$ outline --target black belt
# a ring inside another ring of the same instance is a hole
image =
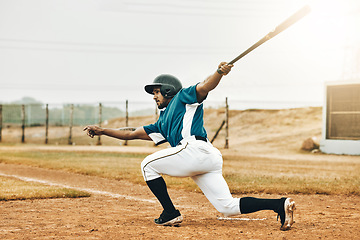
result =
[[[207,142],[207,138],[199,136],[194,136],[196,140],[200,140],[206,142]],[[178,145],[181,145],[181,143],[180,141]]]
[[[204,141],[207,142],[207,138],[199,136],[195,136],[195,139],[198,140]]]

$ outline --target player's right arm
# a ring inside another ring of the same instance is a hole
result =
[[[92,138],[97,135],[100,136],[100,135],[104,135],[115,138],[123,140],[132,140],[136,139],[147,140],[152,140],[147,134],[144,129],[143,127],[134,128],[130,127],[120,128],[121,129],[102,128],[98,126],[94,125],[87,125],[82,131],[86,131],[87,135]]]
[[[198,83],[196,87],[197,100],[200,103],[207,97],[208,93],[216,87],[219,83],[223,75],[227,75],[230,71],[233,66],[232,64],[229,65],[225,62],[221,62],[219,66],[218,65],[218,69],[220,69],[222,73],[221,74],[217,71],[202,82]]]

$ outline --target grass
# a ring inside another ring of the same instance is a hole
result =
[[[113,153],[92,153],[49,151],[37,151],[35,152],[26,151],[22,152],[2,152],[0,158],[0,162],[18,164],[23,164],[43,168],[63,170],[70,172],[78,173],[88,175],[99,176],[114,179],[127,179],[129,174],[134,175],[135,171],[141,175],[139,167],[141,160],[147,155],[125,154],[121,155]]]
[[[290,160],[280,160],[261,158],[242,158],[241,160],[229,159],[225,159],[224,175],[228,182],[233,193],[267,193],[271,194],[275,193],[284,194],[290,193],[295,194],[349,194],[360,195],[360,162],[322,161],[319,155],[319,160],[315,161],[299,160],[294,161]]]
[[[245,193],[292,194],[333,194],[360,195],[360,162],[322,161],[320,155],[320,160],[314,161],[299,161],[259,158],[232,157],[224,160],[224,176],[232,192],[240,194]],[[0,162],[16,164],[22,164],[39,167],[53,169],[60,169],[65,171],[114,179],[120,179],[139,184],[145,184],[142,177],[140,169],[140,164],[146,155],[142,154],[100,153],[72,152],[50,151],[36,151],[38,152],[25,151],[15,152],[10,150],[6,151],[2,150],[0,157]],[[193,181],[189,178],[176,178],[165,176],[168,187],[178,189],[183,189],[191,191],[200,191]]]
[[[34,199],[57,198],[69,198],[88,197],[91,195],[85,192],[64,188],[57,187],[53,186],[49,186],[42,184],[23,181],[11,178],[4,177],[0,177],[0,201],[19,200]]]

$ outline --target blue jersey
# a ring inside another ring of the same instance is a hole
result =
[[[196,93],[196,85],[190,87],[181,89],[171,100],[166,108],[161,110],[159,118],[157,122],[143,127],[146,132],[153,141],[158,145],[167,141],[172,147],[177,146],[182,139],[192,136],[200,136],[206,138],[207,134],[204,127],[203,116],[203,103],[198,103]]]

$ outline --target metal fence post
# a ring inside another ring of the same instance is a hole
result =
[[[46,104],[46,108],[45,110],[46,114],[45,123],[45,144],[48,144],[48,135],[49,119],[49,115],[48,104]]]
[[[102,117],[102,105],[103,104],[99,103],[99,120],[98,124],[100,128],[101,127]],[[101,137],[99,134],[98,138],[97,145],[101,145]]]
[[[128,111],[128,100],[126,100],[126,110],[125,123],[125,127],[128,127],[128,119],[129,118],[128,114],[129,116]],[[128,145],[128,141],[126,139],[124,143],[125,146]]]
[[[69,127],[69,135],[68,144],[71,145],[73,144],[72,139],[72,132],[73,120],[73,116],[74,106],[72,103],[70,106],[70,112]]]
[[[229,112],[228,99],[226,96],[225,105],[226,103],[225,110],[225,149],[228,149],[229,147],[229,125],[228,127],[229,120],[228,122],[229,118]]]
[[[21,107],[21,111],[22,125],[22,135],[21,142],[24,143],[25,141],[25,106],[24,103]]]

